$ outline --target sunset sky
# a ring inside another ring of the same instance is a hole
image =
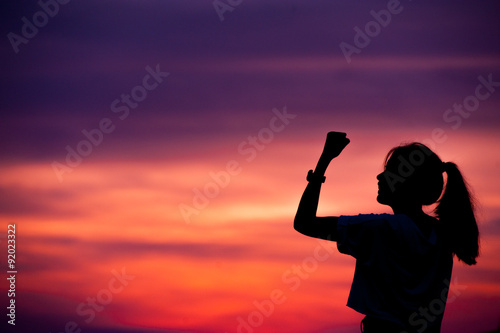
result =
[[[355,259],[339,253],[334,242],[319,241],[296,233],[291,224],[310,169],[314,168],[328,131],[345,131],[352,142],[327,171],[317,214],[338,216],[365,213],[391,213],[390,208],[376,203],[377,179],[387,151],[403,142],[423,141],[445,161],[455,161],[474,190],[481,236],[481,257],[473,268],[456,261],[442,332],[484,333],[500,327],[500,3],[496,1],[451,1],[221,0],[5,1],[1,3],[0,147],[1,325],[13,332],[86,332],[90,333],[189,332],[239,333],[276,332],[358,332],[362,315],[345,306],[354,271]],[[16,327],[7,324],[7,225],[16,224]]]

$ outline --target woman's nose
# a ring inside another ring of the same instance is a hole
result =
[[[383,172],[379,174],[378,174],[376,178],[379,180],[383,180],[382,179]]]

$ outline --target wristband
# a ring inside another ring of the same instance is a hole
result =
[[[307,175],[306,180],[309,182],[317,182],[324,183],[327,177],[314,174],[313,170],[309,170]]]

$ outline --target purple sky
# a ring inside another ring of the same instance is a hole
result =
[[[63,154],[65,145],[79,142],[82,128],[92,128],[104,117],[117,118],[110,110],[111,102],[141,82],[147,66],[159,64],[161,69],[171,74],[132,114],[128,121],[121,122],[105,150],[131,141],[137,145],[156,140],[171,142],[196,137],[209,139],[220,135],[243,132],[267,116],[269,109],[285,105],[303,113],[305,117],[345,118],[346,113],[361,126],[384,126],[388,120],[401,128],[442,123],[443,111],[473,92],[479,75],[498,77],[500,62],[498,2],[403,1],[400,5],[401,9],[361,53],[353,55],[351,64],[347,64],[339,46],[341,42],[353,43],[355,25],[361,27],[373,19],[369,11],[386,9],[387,2],[333,1],[245,1],[231,12],[226,12],[222,23],[210,1],[73,1],[59,7],[59,13],[26,44],[19,45],[19,53],[15,54],[7,38],[9,32],[20,34],[23,16],[30,18],[41,8],[33,1],[2,3],[2,67],[1,138],[4,161],[21,159],[52,160]],[[490,100],[494,100],[467,121],[466,128],[498,128],[500,121],[497,112],[483,112],[497,104],[500,95],[496,94]],[[174,155],[176,149],[169,145],[165,148]],[[381,121],[374,124],[373,116]]]

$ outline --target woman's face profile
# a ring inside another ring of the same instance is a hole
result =
[[[398,173],[398,169],[399,163],[393,154],[384,167],[384,171],[377,175],[378,185],[377,201],[382,204],[391,206],[396,200],[401,191],[398,192],[398,188],[400,187],[402,177]]]
[[[387,181],[387,170],[384,170],[383,172],[377,175],[378,182],[378,186],[377,201],[382,204],[388,205],[392,202],[393,190],[392,192]]]

